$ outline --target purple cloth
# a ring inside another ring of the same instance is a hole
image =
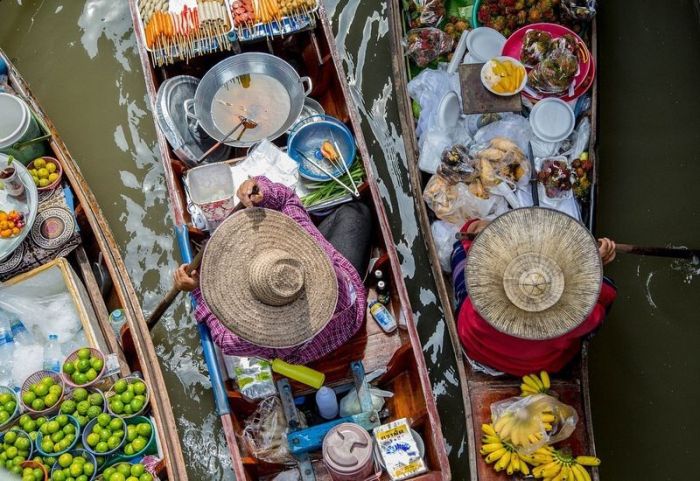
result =
[[[272,182],[263,175],[255,178],[263,196],[261,207],[279,211],[293,219],[314,238],[331,260],[338,280],[338,300],[334,315],[326,327],[310,340],[294,348],[277,349],[261,347],[242,339],[230,331],[210,310],[206,304],[199,289],[192,291],[197,303],[195,317],[198,322],[205,322],[210,330],[212,338],[225,354],[240,356],[256,356],[266,359],[280,358],[290,363],[305,364],[320,358],[335,350],[342,345],[356,333],[365,321],[366,301],[366,292],[358,273],[351,263],[340,254],[320,233],[309,217],[300,200],[292,190],[281,184]],[[352,303],[352,293],[357,298]]]

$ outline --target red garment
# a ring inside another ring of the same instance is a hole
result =
[[[606,310],[616,298],[616,289],[604,280],[598,301],[589,317],[576,329],[557,338],[546,340],[525,340],[502,333],[491,326],[476,312],[469,297],[464,302],[459,310],[457,324],[459,336],[468,356],[478,362],[512,375],[521,376],[542,370],[550,372],[559,372],[580,351],[582,338],[596,329],[601,325],[606,315]],[[461,242],[467,252],[473,241],[465,240]]]

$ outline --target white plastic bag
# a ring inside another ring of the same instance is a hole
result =
[[[421,110],[420,116],[417,123],[416,132],[419,139],[432,127],[436,125],[435,116],[439,105],[442,98],[450,91],[460,92],[459,79],[457,74],[450,74],[443,70],[425,69],[407,84],[408,93],[411,98],[419,103]]]
[[[494,138],[499,137],[503,137],[509,139],[517,145],[527,157],[528,156],[529,144],[533,136],[531,128],[528,120],[522,116],[510,113],[502,114],[502,119],[498,121],[491,123],[479,129],[474,136],[474,140],[476,144],[485,144]]]
[[[436,220],[431,226],[434,241],[436,245],[438,256],[440,260],[440,265],[444,272],[449,273],[451,272],[451,257],[454,245],[456,241],[456,235],[462,226],[440,220]]]
[[[507,210],[507,203],[503,197],[497,196],[491,196],[485,200],[471,193],[468,186],[464,183],[450,184],[441,175],[434,175],[429,181],[424,191],[424,199],[426,203],[435,213],[439,219],[455,224],[462,224],[467,220],[474,218],[487,219],[493,219]]]

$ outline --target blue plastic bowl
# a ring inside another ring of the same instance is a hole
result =
[[[309,180],[322,182],[331,180],[331,177],[305,159],[302,153],[311,158],[324,167],[336,177],[341,177],[346,171],[339,167],[333,168],[321,154],[320,147],[325,140],[335,141],[349,170],[356,157],[356,148],[354,138],[349,129],[342,122],[332,117],[323,115],[309,117],[298,122],[291,130],[287,144],[289,156],[299,164],[299,172],[301,176]]]

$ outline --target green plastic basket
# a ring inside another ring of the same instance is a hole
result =
[[[125,420],[127,426],[142,423],[147,423],[151,425],[151,436],[145,447],[140,451],[129,456],[120,451],[115,454],[110,458],[106,462],[102,469],[123,462],[136,463],[145,456],[154,455],[158,452],[155,427],[151,419],[143,416],[136,416]]]

